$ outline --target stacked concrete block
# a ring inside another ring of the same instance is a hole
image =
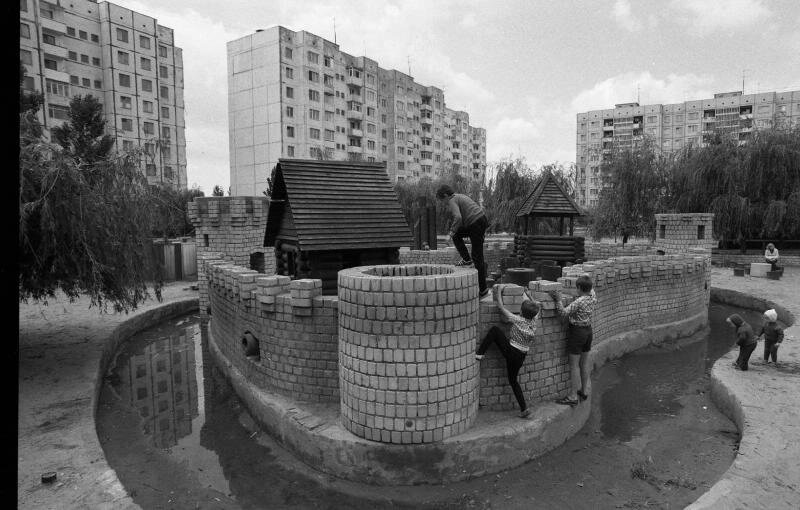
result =
[[[603,260],[613,258],[631,256],[639,256],[654,255],[656,252],[655,246],[648,244],[627,244],[624,246],[620,243],[612,243],[588,242],[585,242],[585,253],[587,261],[598,260]]]
[[[401,248],[400,253],[400,264],[454,264],[460,261],[461,257],[454,247],[449,246],[435,250],[411,250],[407,248]],[[484,258],[489,271],[494,271],[499,270],[500,263],[503,258],[514,256],[514,246],[513,241],[506,240],[502,241],[491,240],[487,239],[484,245]],[[468,241],[466,244],[468,251],[472,248]]]
[[[198,259],[205,253],[222,253],[230,262],[243,267],[249,267],[251,254],[263,253],[264,274],[274,274],[275,269],[274,256],[274,248],[263,246],[269,200],[265,197],[198,197],[188,205],[188,215],[194,227]]]
[[[565,333],[561,319],[556,315],[554,303],[546,291],[560,289],[562,284],[552,282],[532,281],[529,285],[529,294],[542,305],[539,315],[535,321],[536,331],[536,338],[517,377],[529,406],[539,402],[552,400],[563,394],[569,387],[569,374],[565,348]],[[484,359],[480,361],[480,408],[495,411],[503,411],[517,409],[518,405],[509,385],[505,360],[499,351],[493,345],[487,352]],[[510,326],[492,298],[488,297],[480,302],[480,319],[479,336],[476,342],[476,348],[491,327],[497,326],[508,335]],[[506,283],[503,287],[503,304],[513,313],[519,313],[523,297],[523,287]]]
[[[714,215],[710,213],[698,213],[690,214],[656,214],[656,232],[655,249],[668,254],[679,254],[686,253],[689,248],[701,248],[709,255],[712,248],[716,247],[716,243],[713,238],[713,221]]]
[[[457,435],[467,430],[476,418],[478,405],[478,389],[477,367],[474,355],[478,316],[477,270],[446,265],[368,266],[342,270],[339,274],[339,345],[341,405],[341,420],[346,429],[360,437],[375,441],[400,444],[429,443]]]
[[[321,296],[321,280],[291,280],[286,276],[267,276],[225,261],[213,260],[204,265],[208,273],[209,300],[212,311],[211,330],[215,343],[230,361],[257,387],[302,401],[321,402],[334,402],[339,400],[337,319],[338,299],[332,296]],[[259,340],[260,361],[246,358],[241,340],[246,330]]]

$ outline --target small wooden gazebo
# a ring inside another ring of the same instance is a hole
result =
[[[549,171],[547,172],[522,205],[517,213],[517,234],[516,238],[517,256],[521,259],[529,262],[535,260],[553,260],[557,262],[576,262],[584,258],[584,237],[574,237],[574,221],[576,217],[584,215],[582,209],[563,188]],[[540,219],[559,217],[559,235],[540,235],[539,230]],[[565,221],[568,217],[569,223],[567,236]]]
[[[317,278],[323,280],[323,293],[335,293],[338,270],[363,265],[399,263],[399,246],[410,246],[411,234],[384,163],[283,159],[279,159],[272,176],[273,186],[263,246],[274,247],[276,258],[276,273],[296,278]]]
[[[580,207],[562,187],[551,173],[547,172],[522,205],[517,212],[517,221],[523,235],[538,234],[538,225],[536,220],[540,218],[559,218],[559,236],[566,235],[564,222],[564,218],[569,218],[569,236],[573,235],[575,231],[575,216],[583,216],[583,212]]]

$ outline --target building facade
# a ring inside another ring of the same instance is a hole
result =
[[[577,114],[576,153],[576,199],[580,205],[591,207],[596,205],[603,185],[600,170],[602,160],[609,157],[614,149],[630,147],[647,137],[664,152],[671,153],[689,146],[703,147],[716,133],[744,144],[754,129],[800,125],[800,91],[788,91],[744,95],[740,92],[717,93],[711,98],[672,104],[641,105],[637,102],[618,104],[612,109],[595,110]]]
[[[39,117],[46,132],[66,121],[71,97],[78,95],[94,95],[102,103],[109,133],[116,136],[116,149],[120,151],[141,147],[144,151],[142,169],[151,184],[164,183],[180,189],[187,188],[182,49],[175,47],[173,30],[158,24],[156,19],[111,3],[86,0],[20,0],[20,60],[26,71],[24,89],[44,93],[44,103]]]
[[[337,44],[305,31],[296,32],[276,25],[228,43],[229,141],[231,165],[231,194],[236,195],[260,195],[267,188],[267,179],[279,158],[385,161],[392,180],[415,179],[427,176],[433,178],[451,169],[471,178],[484,179],[486,165],[486,134],[484,129],[470,125],[468,113],[447,108],[442,89],[416,83],[413,77],[399,71],[382,69],[376,61],[364,56],[356,57],[341,51]]]

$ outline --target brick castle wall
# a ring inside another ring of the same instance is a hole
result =
[[[713,221],[714,215],[710,213],[656,214],[656,231],[655,248],[662,251],[668,255],[684,253],[690,248],[699,248],[710,252],[717,244],[713,238]]]
[[[400,264],[454,264],[462,260],[455,247],[449,246],[435,250],[412,250],[405,248],[400,248]],[[498,241],[487,239],[484,244],[484,258],[488,266],[489,273],[490,272],[499,270],[501,259],[514,256],[514,246],[513,241],[504,240]],[[466,242],[467,249],[470,250],[470,243]]]
[[[371,266],[343,270],[339,274],[339,312],[341,420],[346,429],[360,437],[377,441],[404,444],[439,441],[466,431],[477,417],[477,368],[474,357],[478,302],[477,273],[476,269],[427,264],[422,265]]]

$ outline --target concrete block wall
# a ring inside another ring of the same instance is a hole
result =
[[[594,343],[600,343],[615,335],[651,326],[685,319],[707,309],[710,297],[710,256],[697,254],[677,255],[636,257],[621,257],[613,260],[597,261],[563,268],[563,277],[558,280],[564,287],[564,294],[577,295],[575,284],[577,277],[584,273],[591,274],[598,302],[593,319]]]
[[[714,215],[710,213],[682,213],[680,214],[656,214],[656,233],[655,248],[662,251],[668,255],[684,253],[690,248],[700,248],[706,250],[710,256],[711,248],[717,247],[713,237],[713,221]],[[699,239],[698,227],[702,228],[702,239]]]
[[[435,250],[412,250],[405,248],[400,248],[400,264],[454,264],[462,260],[455,247],[449,246]],[[500,263],[503,258],[514,256],[514,248],[513,241],[504,240],[502,241],[487,239],[484,245],[484,257],[490,272],[499,270]],[[469,251],[471,245],[467,242],[466,246]]]
[[[263,243],[268,213],[269,200],[265,197],[198,197],[188,204],[188,215],[195,229],[195,236],[198,261],[205,255],[222,253],[232,263],[242,267],[249,267],[251,253],[264,253],[264,274],[275,274],[274,247],[264,247]]]
[[[204,259],[204,268],[208,281],[208,298],[212,316],[211,331],[215,342],[228,359],[257,387],[302,401],[321,402],[336,402],[339,398],[339,384],[337,318],[338,301],[335,296],[321,296],[322,280],[291,280],[285,276],[268,276],[221,259]],[[260,360],[256,361],[245,357],[241,340],[247,330],[259,340]]]
[[[630,256],[644,256],[656,254],[656,249],[654,245],[650,244],[627,244],[623,247],[621,243],[615,243],[585,242],[585,253],[587,261],[598,260],[603,260],[617,257]]]
[[[368,266],[341,270],[338,277],[341,411],[342,425],[355,435],[371,440],[397,444],[430,443],[463,433],[477,417],[477,365],[474,356],[478,311],[477,270],[470,268],[457,268],[450,265],[411,264],[390,266]]]
[[[557,282],[534,281],[529,283],[529,292],[535,300],[539,301],[542,307],[536,321],[536,339],[528,354],[519,374],[518,378],[528,406],[542,401],[551,400],[563,394],[569,387],[569,376],[568,361],[565,349],[565,330],[555,310],[555,304],[544,291],[559,289],[563,286]],[[517,409],[518,405],[509,386],[505,361],[496,346],[491,346],[480,364],[480,391],[479,402],[480,408],[495,411]],[[480,307],[479,334],[476,340],[476,348],[492,326],[498,326],[508,335],[510,326],[494,301],[492,295],[481,300]],[[513,313],[519,314],[525,288],[511,284],[504,284],[503,289],[503,304]]]

